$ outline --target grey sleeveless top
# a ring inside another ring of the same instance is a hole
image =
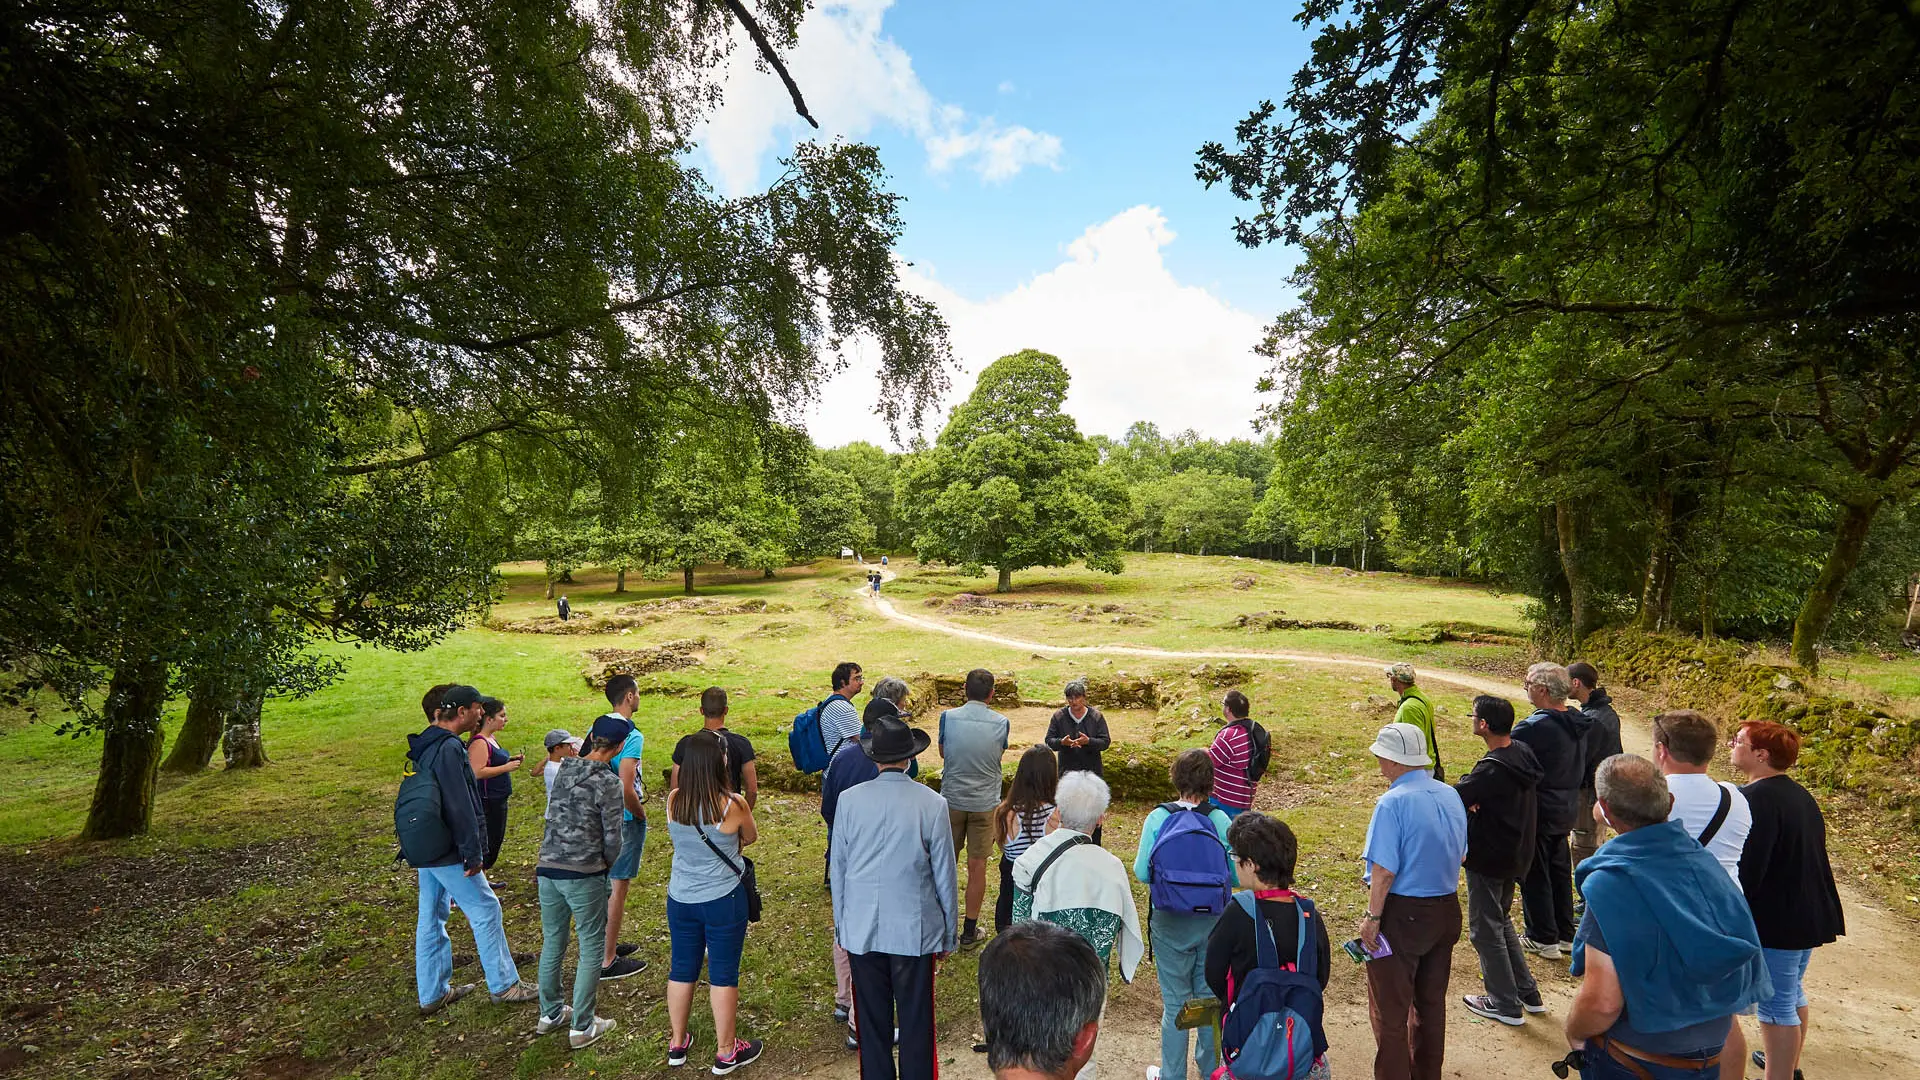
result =
[[[702,839],[702,828],[677,822],[668,814],[668,831],[674,848],[667,894],[674,901],[685,904],[705,903],[725,897],[740,885],[740,877],[724,863]],[[746,868],[741,860],[739,836],[722,832],[713,824],[705,824],[705,836],[742,871]]]

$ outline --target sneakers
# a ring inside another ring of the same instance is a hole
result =
[[[961,949],[970,949],[979,945],[982,939],[979,930],[975,928],[963,930],[958,939],[958,944]]]
[[[637,943],[627,942],[621,942],[616,945],[616,958],[623,958],[629,956],[636,951],[639,947]]]
[[[1146,1067],[1146,1080],[1160,1080],[1161,1074],[1160,1066],[1156,1065],[1151,1065]]]
[[[1764,1050],[1755,1050],[1750,1054],[1750,1059],[1755,1067],[1765,1070],[1765,1054]],[[1797,1068],[1794,1071],[1794,1080],[1803,1080],[1803,1074],[1801,1069]]]
[[[1525,1022],[1525,1014],[1517,1012],[1512,1014],[1500,1012],[1489,995],[1465,995],[1462,1000],[1467,1010],[1477,1016],[1511,1026],[1522,1026]]]
[[[1525,1012],[1531,1014],[1545,1014],[1548,1010],[1540,993],[1536,990],[1529,995],[1522,995],[1520,999]]]
[[[616,1020],[609,1018],[602,1018],[595,1016],[586,1030],[575,1030],[569,1033],[569,1045],[571,1049],[578,1050],[590,1046],[617,1026]]]
[[[600,981],[612,981],[627,978],[646,969],[646,962],[623,957],[602,968],[600,977]]]
[[[1537,942],[1530,937],[1522,935],[1520,941],[1522,949],[1526,952],[1546,959],[1557,960],[1562,959],[1563,955],[1558,942],[1546,943]]]
[[[850,1007],[836,1003],[833,1008],[832,1016],[835,1022],[843,1024],[848,1022],[851,1012]]]
[[[761,1055],[764,1047],[762,1041],[736,1039],[732,1053],[727,1056],[716,1055],[711,1070],[713,1075],[726,1075],[737,1069],[754,1061]]]
[[[537,1036],[543,1036],[556,1029],[569,1026],[572,1016],[572,1007],[568,1005],[563,1005],[559,1014],[550,1018],[542,1015],[537,1022],[535,1032]]]
[[[491,995],[492,1001],[497,1004],[511,1004],[534,1003],[538,1001],[538,991],[521,981],[516,983],[506,991]]]
[[[694,1040],[690,1032],[685,1043],[678,1045],[670,1044],[667,1050],[667,1064],[671,1067],[679,1067],[685,1064]]]
[[[422,1016],[432,1015],[440,1011],[476,989],[476,984],[469,984],[453,985],[438,999],[432,1003],[420,1006],[420,1012]]]

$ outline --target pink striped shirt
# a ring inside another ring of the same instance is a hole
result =
[[[1241,810],[1251,807],[1257,785],[1245,778],[1251,751],[1250,734],[1245,726],[1238,724],[1228,724],[1217,733],[1208,751],[1214,770],[1214,800]]]

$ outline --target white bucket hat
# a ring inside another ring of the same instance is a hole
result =
[[[1428,754],[1425,735],[1417,726],[1407,723],[1392,723],[1381,728],[1369,751],[1377,757],[1409,767],[1430,768],[1434,764]]]

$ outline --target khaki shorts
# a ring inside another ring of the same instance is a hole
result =
[[[949,819],[953,845],[957,856],[963,851],[967,851],[972,859],[984,860],[990,857],[994,843],[992,835],[992,812],[972,812],[949,809]]]

